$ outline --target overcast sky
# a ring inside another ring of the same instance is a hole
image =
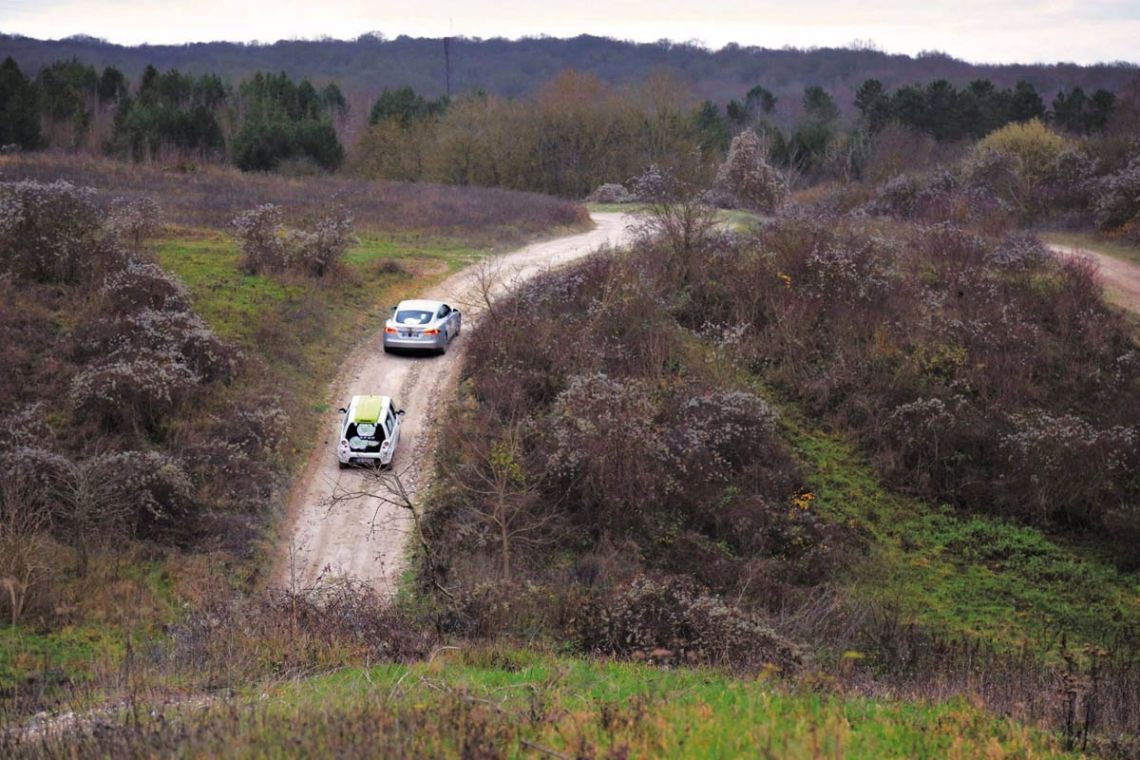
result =
[[[699,41],[714,49],[731,42],[769,47],[841,46],[869,42],[884,51],[910,53],[936,49],[973,62],[1057,62],[1140,61],[1140,0],[890,0],[862,3],[845,0],[608,0],[601,2],[498,0],[299,0],[211,2],[207,0],[0,0],[0,32],[55,39],[82,33],[125,44],[228,40],[269,42],[287,38],[327,36],[348,39],[373,31],[386,35],[495,37],[548,36],[567,37],[583,33],[643,41]]]

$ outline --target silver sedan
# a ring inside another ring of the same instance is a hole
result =
[[[387,352],[401,349],[416,350],[428,350],[444,354],[451,340],[460,334],[461,326],[461,313],[444,302],[427,300],[407,300],[399,303],[393,310],[393,315],[386,321],[382,347]]]

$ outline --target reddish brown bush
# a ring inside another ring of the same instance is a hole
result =
[[[0,182],[0,267],[20,278],[39,282],[74,283],[90,278],[105,262],[119,258],[118,250],[101,240],[101,215],[94,201],[94,190],[73,185],[65,181],[42,183],[34,181]]]
[[[801,666],[801,658],[796,646],[778,635],[760,620],[719,598],[703,592],[690,581],[674,577],[654,578],[640,577],[627,586],[606,595],[592,597],[583,607],[576,624],[577,644],[584,652],[652,660],[664,663],[701,663],[751,668],[773,666],[783,673],[795,672]]]
[[[175,311],[188,309],[190,305],[189,293],[181,281],[155,264],[132,258],[127,260],[122,268],[111,273],[105,278],[102,291],[112,313],[125,314],[144,309]]]

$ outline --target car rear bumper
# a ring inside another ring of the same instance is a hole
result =
[[[407,338],[385,334],[383,341],[383,345],[388,348],[432,350],[438,350],[442,348],[446,345],[446,338],[442,333],[437,336],[432,336],[425,338]]]
[[[338,453],[338,461],[342,464],[347,465],[378,466],[385,466],[390,463],[391,457],[384,459],[382,454],[374,454],[353,452],[346,456]]]

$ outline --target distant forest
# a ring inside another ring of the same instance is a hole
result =
[[[870,48],[769,49],[731,45],[716,51],[694,45],[665,42],[635,43],[585,35],[570,39],[530,38],[515,40],[454,37],[448,41],[451,96],[477,91],[510,98],[530,95],[561,71],[572,69],[593,74],[609,85],[634,84],[664,70],[690,86],[693,99],[724,103],[761,81],[785,106],[800,102],[805,87],[819,85],[828,90],[845,117],[855,115],[854,98],[864,80],[876,79],[887,89],[944,79],[960,87],[978,79],[988,79],[998,88],[1011,88],[1024,79],[1048,100],[1063,89],[1118,91],[1140,71],[1136,65],[1124,63],[1087,66],[1068,64],[981,65],[965,62],[940,53],[912,56],[887,54]],[[366,35],[350,41],[325,39],[281,41],[271,44],[214,42],[179,45],[125,47],[85,36],[49,41],[0,34],[0,59],[11,55],[29,76],[56,61],[75,58],[101,69],[111,65],[135,81],[149,64],[162,71],[173,68],[192,74],[215,74],[238,82],[259,71],[283,72],[293,79],[307,78],[319,84],[335,80],[354,104],[370,103],[382,89],[408,86],[429,98],[448,94],[449,82],[444,40]],[[800,114],[782,107],[772,120],[788,127]]]

